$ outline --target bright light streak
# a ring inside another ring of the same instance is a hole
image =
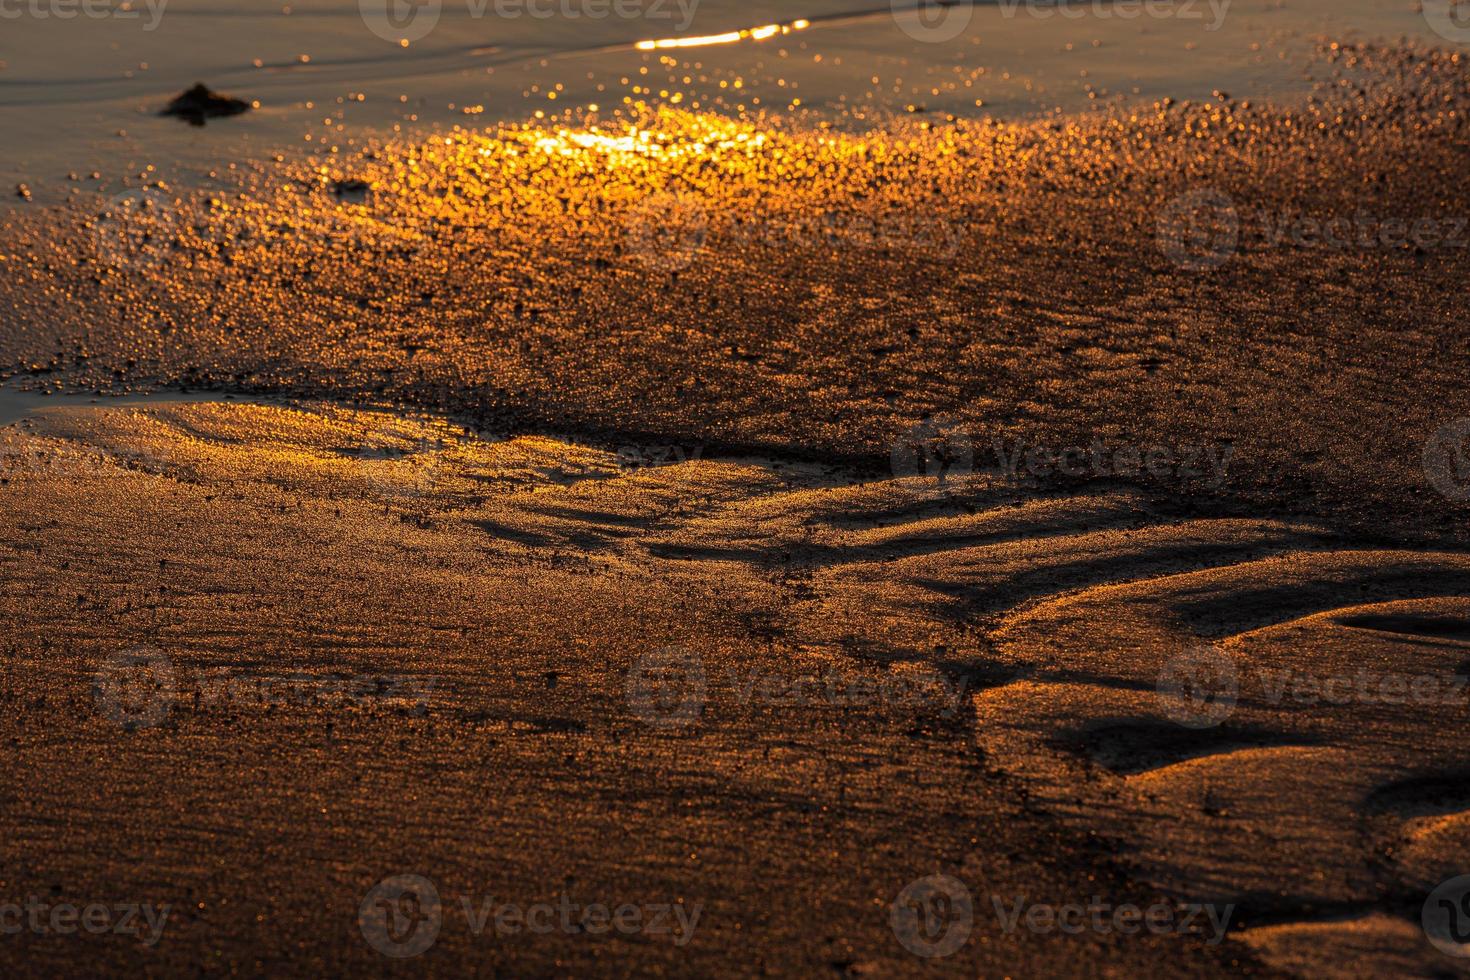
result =
[[[804,30],[810,26],[810,20],[800,19],[787,24],[773,24],[747,29],[708,36],[680,37],[639,41],[636,45],[636,49],[645,51],[717,45],[733,43],[748,39],[759,41],[795,30]]]

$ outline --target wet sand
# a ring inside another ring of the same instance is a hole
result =
[[[1288,75],[1246,71],[1236,92],[1085,97],[1099,109],[985,114],[963,81],[917,101],[904,87],[848,109],[648,103],[409,133],[365,125],[330,146],[242,157],[235,171],[139,179],[12,207],[0,229],[1,374],[30,393],[0,397],[0,606],[13,629],[0,650],[0,727],[13,756],[0,837],[0,899],[169,903],[161,939],[21,933],[0,944],[0,959],[17,972],[482,973],[493,975],[1466,975],[1420,928],[1427,895],[1469,869],[1464,763],[1470,630],[1463,333],[1465,82],[1462,55],[1418,43],[1309,38],[1294,20]],[[476,910],[564,902],[664,908],[669,929],[497,931]],[[739,44],[708,52],[621,52],[652,70],[639,86],[718,90],[724,56],[769,94],[776,77]],[[443,903],[422,951],[383,938],[374,887],[422,875]],[[1007,919],[1016,909],[1101,904],[1166,909],[1169,929],[1059,928]],[[218,125],[286,126],[265,108]],[[920,894],[934,874],[971,904]],[[921,71],[962,77],[932,53]]]
[[[839,468],[763,460],[688,459],[654,445],[607,451],[545,437],[486,439],[438,423],[309,403],[292,407],[216,404],[53,408],[6,432],[7,616],[15,624],[0,680],[17,780],[7,802],[6,885],[17,893],[173,903],[175,913],[160,943],[30,936],[3,949],[18,967],[65,972],[85,961],[164,974],[195,968],[204,949],[221,970],[295,973],[383,966],[357,923],[357,903],[382,877],[413,872],[432,879],[447,907],[436,943],[415,964],[448,974],[471,962],[523,976],[648,971],[912,973],[931,964],[955,973],[1086,972],[1099,966],[1195,975],[1288,967],[1328,975],[1345,949],[1382,971],[1431,974],[1446,967],[1415,926],[1416,898],[1453,870],[1466,842],[1460,754],[1468,562],[1461,552],[1377,549],[1311,521],[1184,516],[1133,490],[1027,494],[995,472],[940,486],[921,476],[857,483]],[[703,915],[692,939],[475,934],[458,901],[558,902],[679,902]],[[1183,936],[1006,931],[1001,907],[1087,900],[1145,906],[1214,903],[1232,918],[1225,942],[1198,924]],[[896,940],[887,908],[912,879],[939,872],[966,882],[975,899],[972,932],[954,955],[926,962]],[[1347,677],[1367,666],[1378,676],[1433,676],[1444,699],[1340,705],[1283,698],[1271,671]],[[1239,701],[1214,725],[1158,693],[1161,668],[1202,645],[1240,664]]]
[[[1464,266],[1464,84],[1458,55],[1360,46],[1319,51],[1323,92],[1292,108],[1232,99],[1131,107],[1062,123],[921,119],[857,136],[772,118],[762,125],[666,108],[632,121],[518,127],[375,145],[355,157],[266,163],[226,191],[139,188],[107,203],[27,212],[6,225],[11,373],[82,390],[143,385],[216,387],[416,405],[497,432],[568,432],[834,461],[882,472],[893,448],[919,423],[961,436],[991,463],[1018,447],[1162,446],[1175,453],[1233,450],[1223,481],[1211,487],[1169,471],[1160,490],[1322,515],[1365,532],[1460,538],[1464,502],[1426,485],[1422,450],[1440,427],[1466,415],[1457,299]],[[331,191],[347,178],[371,185],[355,202]]]

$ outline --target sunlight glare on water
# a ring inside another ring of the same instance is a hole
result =
[[[656,50],[678,48],[700,47],[733,43],[748,39],[759,41],[768,39],[775,36],[805,29],[810,26],[810,21],[802,18],[786,24],[770,24],[759,27],[706,36],[678,37],[641,41],[635,46],[640,50]]]

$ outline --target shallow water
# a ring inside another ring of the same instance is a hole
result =
[[[114,395],[103,396],[63,392],[24,390],[8,387],[0,387],[0,426],[8,426],[49,409],[87,407],[114,408],[144,408],[165,405],[194,404],[233,401],[242,401],[238,396],[215,393],[187,393],[163,391],[148,394]]]
[[[8,149],[0,163],[0,209],[19,203],[9,188],[24,181],[36,203],[123,185],[124,178],[167,181],[178,186],[209,184],[209,175],[301,149],[348,153],[375,135],[440,129],[619,109],[633,101],[730,112],[795,113],[861,127],[914,104],[936,112],[1009,118],[1085,109],[1123,99],[1200,98],[1225,88],[1238,97],[1306,91],[1303,53],[1314,37],[1420,37],[1444,43],[1407,4],[1305,2],[1279,6],[1252,0],[1179,0],[1169,17],[1120,16],[1112,3],[1077,4],[1063,17],[1051,5],[979,5],[966,12],[962,32],[894,16],[874,0],[814,0],[801,4],[707,0],[685,8],[649,2],[639,18],[516,15],[516,5],[484,8],[453,0],[428,7],[434,28],[418,38],[424,19],[407,22],[408,46],[382,36],[371,3],[276,4],[235,0],[138,0],[132,17],[4,20],[7,44],[0,52],[0,122]],[[197,130],[155,114],[174,95],[198,81],[259,104],[256,111]],[[636,50],[637,41],[705,36],[808,19],[809,30],[667,52]],[[679,71],[662,72],[665,54],[679,55]]]

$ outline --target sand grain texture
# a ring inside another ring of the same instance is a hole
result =
[[[730,458],[630,470],[625,456],[544,437],[489,442],[441,424],[319,404],[53,408],[6,430],[4,613],[14,624],[0,675],[14,778],[5,810],[7,888],[64,895],[145,895],[181,909],[157,949],[97,944],[97,962],[164,972],[197,963],[202,949],[223,969],[295,971],[372,966],[375,956],[356,933],[356,902],[383,875],[423,870],[446,896],[701,902],[706,910],[694,942],[475,937],[452,913],[422,967],[446,973],[467,959],[522,976],[587,971],[915,971],[887,924],[887,904],[914,877],[939,870],[964,879],[977,897],[975,934],[946,971],[1224,971],[1234,959],[1328,971],[1344,950],[1427,969],[1433,952],[1410,943],[1406,897],[1438,880],[1464,851],[1463,798],[1434,790],[1458,771],[1465,710],[1379,709],[1368,735],[1360,712],[1264,708],[1247,678],[1235,716],[1181,752],[1154,686],[1160,664],[1184,642],[1214,642],[1246,663],[1320,671],[1367,661],[1386,671],[1454,673],[1467,659],[1461,593],[1470,562],[1453,554],[1365,551],[1312,523],[1191,518],[1160,512],[1132,490],[1027,499],[993,473],[943,487],[914,478],[860,484],[832,468]],[[1097,891],[1119,900],[1230,900],[1262,924],[1215,948],[1196,938],[1003,934],[989,898],[1082,901]],[[627,680],[647,651],[674,648],[695,657],[708,690],[695,724],[665,730],[640,717]],[[161,724],[130,729],[111,721],[97,681],[122,650],[164,651],[177,686]],[[421,682],[357,700],[252,698],[267,680],[369,676]],[[901,674],[943,684],[960,698],[783,697],[802,677],[876,684]],[[73,947],[30,936],[4,953],[62,966]],[[1383,910],[1341,933],[1329,917],[1339,908]]]

